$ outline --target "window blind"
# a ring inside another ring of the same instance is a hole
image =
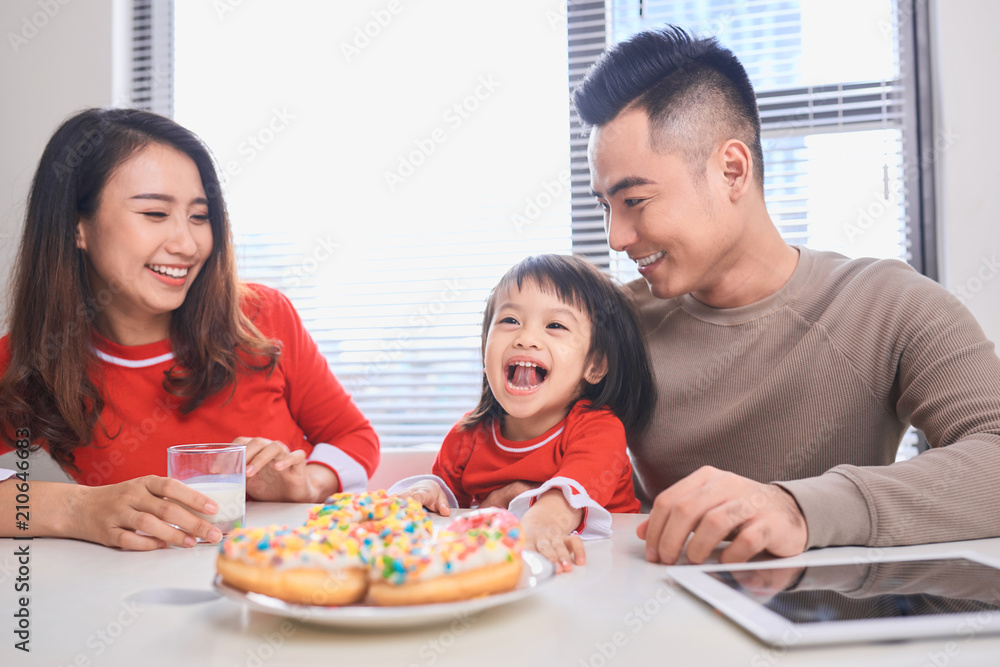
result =
[[[132,0],[129,9],[130,33],[128,79],[129,106],[169,117],[173,116],[173,0]]]
[[[392,272],[380,271],[375,262],[349,282],[337,285],[307,278],[311,264],[294,234],[241,235],[241,279],[273,286],[288,294],[336,375],[375,428],[385,448],[440,443],[447,431],[478,402],[482,380],[481,343],[482,311],[489,292],[503,273],[528,253],[520,239],[502,239],[506,220],[488,218],[469,222],[476,228],[457,233],[427,231],[396,236],[381,251],[378,263],[393,266]],[[556,232],[545,244],[550,250],[566,252],[569,231]]]
[[[903,166],[919,164],[913,89],[915,83],[910,36],[912,14],[890,1],[852,0],[846,4],[808,0],[611,0],[570,5],[570,62],[583,69],[596,58],[591,42],[573,39],[574,17],[592,36],[605,32],[610,45],[643,30],[674,23],[699,36],[714,36],[741,59],[757,92],[765,163],[765,198],[772,218],[787,242],[859,256],[895,257],[922,269],[926,250],[922,246],[920,198],[915,191],[914,170]],[[576,124],[570,128],[574,179],[573,210],[574,248],[585,245],[587,254],[607,259],[611,272],[624,281],[638,276],[631,261],[602,246],[603,217],[592,209],[584,143]]]

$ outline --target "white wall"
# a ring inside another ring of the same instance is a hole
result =
[[[91,106],[108,106],[112,99],[112,0],[4,0],[0,5],[0,167],[0,296],[0,332],[5,331],[10,268],[20,237],[27,194],[34,171],[46,142],[58,125],[76,110]]]
[[[976,316],[991,340],[1000,344],[1000,227],[996,219],[1000,210],[1000,188],[997,184],[995,139],[1000,96],[996,81],[1000,73],[1000,45],[996,36],[1000,23],[1000,4],[994,0],[934,0],[931,6],[932,26],[932,50],[934,55],[935,121],[938,131],[937,187],[939,236],[940,281],[963,300]]]

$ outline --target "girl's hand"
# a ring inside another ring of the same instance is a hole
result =
[[[305,452],[301,450],[291,451],[286,445],[279,441],[262,438],[237,437],[232,444],[246,444],[246,475],[247,493],[255,499],[262,501],[297,502],[320,502],[339,489],[339,481],[334,473],[322,465],[307,466]]]
[[[221,531],[192,513],[191,509],[210,515],[218,511],[218,507],[212,500],[177,480],[151,475],[116,484],[94,487],[66,485],[62,484],[47,486],[63,496],[60,502],[53,495],[51,509],[62,505],[68,521],[58,536],[81,539],[113,547],[140,551],[164,548],[168,546],[191,547],[195,545],[197,536],[211,543],[218,543],[222,537]]]
[[[554,563],[556,573],[568,572],[572,570],[573,564],[582,566],[586,564],[585,550],[581,538],[577,535],[566,535],[557,530],[543,530],[525,528],[525,549],[536,551]]]
[[[447,496],[438,484],[430,480],[421,480],[408,488],[394,494],[401,497],[410,498],[418,502],[427,509],[443,516],[450,516],[450,511]]]
[[[560,489],[550,489],[538,498],[521,520],[525,535],[525,548],[538,552],[553,562],[557,573],[572,571],[572,565],[585,565],[586,561],[585,552],[581,538],[573,533],[583,517],[583,510],[570,507]]]
[[[508,509],[511,501],[523,492],[537,488],[541,484],[517,480],[503,487],[497,489],[488,494],[484,500],[479,504],[479,508],[498,507],[504,509]]]

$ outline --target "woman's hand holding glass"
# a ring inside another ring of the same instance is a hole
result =
[[[206,496],[173,479],[151,475],[115,484],[93,487],[56,484],[49,485],[65,492],[64,499],[68,521],[63,536],[80,539],[129,550],[146,551],[170,546],[185,547],[195,546],[198,537],[210,543],[218,543],[222,537],[221,531],[188,511],[183,505],[209,515],[218,512],[218,506]]]

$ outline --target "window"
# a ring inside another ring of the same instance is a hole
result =
[[[175,119],[200,135],[214,152],[221,171],[241,262],[241,278],[277,287],[292,299],[334,371],[376,428],[385,447],[440,443],[448,429],[478,401],[481,385],[481,314],[488,291],[509,267],[524,256],[545,252],[570,253],[565,11],[530,0],[512,0],[500,11],[495,3],[313,2],[292,3],[178,2],[175,6]]]
[[[928,160],[920,160],[912,3],[887,0],[698,0],[611,0],[570,4],[570,75],[578,80],[600,52],[602,37],[611,45],[640,31],[672,22],[699,36],[714,36],[741,59],[758,94],[765,165],[765,196],[772,218],[787,241],[849,255],[900,258],[934,278],[933,239],[924,234],[931,211],[921,207]],[[623,281],[638,276],[631,262],[608,249],[602,237],[603,217],[590,206],[585,139],[574,114],[571,136],[573,147],[573,246],[611,269]]]
[[[174,71],[153,64],[153,81],[173,86],[173,117],[200,135],[215,153],[225,188],[244,280],[266,283],[289,294],[336,374],[372,421],[386,447],[437,444],[460,416],[475,405],[481,384],[480,321],[486,294],[503,272],[523,256],[546,251],[585,255],[623,281],[636,276],[632,263],[608,251],[601,217],[590,195],[585,141],[567,96],[605,46],[651,26],[675,22],[698,34],[714,34],[743,60],[757,89],[764,127],[766,201],[787,240],[857,255],[900,257],[935,278],[928,163],[920,159],[920,144],[929,144],[917,106],[914,15],[924,11],[919,0],[674,0],[572,0],[567,5],[516,0],[503,4],[442,2],[246,3],[223,0],[211,3],[175,3],[172,16]],[[137,14],[145,6],[170,6],[169,0],[134,0]],[[570,120],[570,152],[566,151],[567,114]]]

